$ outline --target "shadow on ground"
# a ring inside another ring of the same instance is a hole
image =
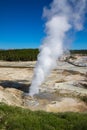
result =
[[[15,88],[22,91],[26,93],[30,92],[29,91],[30,84],[22,83],[27,81],[25,80],[21,80],[11,81],[7,80],[4,80],[0,81],[0,86],[2,86],[4,88]]]

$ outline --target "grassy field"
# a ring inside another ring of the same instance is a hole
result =
[[[34,112],[27,109],[23,109],[18,107],[7,106],[7,105],[1,103],[0,106],[0,130],[87,130],[87,113],[69,113],[71,112],[65,113],[55,113],[57,114],[52,113],[48,113],[41,111],[36,111]]]

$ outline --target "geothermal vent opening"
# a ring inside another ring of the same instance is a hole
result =
[[[39,49],[40,51],[39,55],[38,56],[36,66],[35,66],[33,79],[30,87],[29,94],[30,96],[34,96],[32,95],[39,93],[39,89],[40,85],[44,82],[45,79],[56,66],[57,65],[56,62],[61,55],[62,55],[64,51],[68,49],[67,43],[68,43],[70,39],[68,39],[71,31],[76,32],[83,30],[84,18],[85,20],[86,6],[87,0],[53,0],[53,1],[49,6],[49,8],[45,7],[43,12],[43,16],[46,20],[45,25],[45,29],[46,37],[44,37],[43,41]],[[71,36],[70,37],[71,39]]]

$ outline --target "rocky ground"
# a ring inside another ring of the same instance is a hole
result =
[[[87,111],[87,65],[86,67],[87,61],[87,57],[85,56],[86,57],[79,56],[81,57],[76,57],[69,61],[72,61],[72,63],[66,62],[62,60],[63,61],[59,61],[57,66],[55,70],[54,69],[44,83],[40,86],[40,90],[39,94],[38,94],[33,97],[27,95],[25,94],[29,92],[29,88],[32,78],[33,74],[33,70],[36,62],[6,62],[0,61],[0,102],[3,102],[10,105],[14,105],[22,107],[31,109],[32,110],[44,110],[50,112],[62,112],[69,111],[80,112]],[[84,96],[84,101],[83,99]],[[77,65],[78,63],[78,67]]]

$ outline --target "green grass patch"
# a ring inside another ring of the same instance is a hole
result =
[[[27,109],[20,108],[18,107],[8,106],[4,104],[0,104],[0,130],[87,130],[87,113],[55,113],[57,114],[53,113],[49,113],[41,111],[36,111],[34,112]]]

